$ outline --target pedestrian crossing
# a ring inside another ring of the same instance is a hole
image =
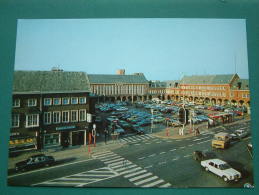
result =
[[[128,181],[132,183],[136,186],[145,188],[146,187],[156,187],[160,188],[165,187],[169,187],[172,185],[150,172],[145,169],[142,168],[128,160],[122,157],[121,156],[110,151],[104,151],[102,152],[96,153],[92,155],[93,158],[101,160],[104,164],[115,172],[119,175],[124,177],[124,178],[128,179]]]
[[[112,169],[108,167],[103,167],[101,168],[100,168],[84,172],[67,176],[39,183],[35,184],[32,185],[35,186],[56,186],[75,187],[83,187],[89,184],[97,182],[118,176],[119,174]]]
[[[137,135],[133,136],[120,139],[121,143],[134,143],[144,141],[148,141],[148,140],[156,138],[155,136],[148,134],[144,134],[146,135]]]

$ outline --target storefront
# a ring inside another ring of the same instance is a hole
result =
[[[36,137],[30,136],[14,136],[13,138],[12,136],[9,142],[9,152],[12,153],[24,152],[25,151],[36,150],[37,148],[37,144]]]
[[[61,127],[56,127],[56,130],[60,133],[56,133],[60,135],[58,136],[56,136],[56,141],[57,139],[59,140],[58,142],[62,147],[66,147],[80,145],[86,145],[86,130],[75,130],[76,128],[76,126],[63,126]]]

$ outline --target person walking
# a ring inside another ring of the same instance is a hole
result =
[[[107,144],[108,135],[108,131],[105,127],[104,133],[105,139],[105,144]]]

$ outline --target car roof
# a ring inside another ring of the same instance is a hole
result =
[[[226,136],[230,134],[224,132],[220,132],[220,133],[215,134],[215,136]]]
[[[37,157],[45,156],[45,154],[36,154],[38,155],[33,155],[31,156],[32,158]]]
[[[206,161],[211,162],[212,162],[216,164],[225,164],[226,162],[222,160],[218,159],[211,159]]]

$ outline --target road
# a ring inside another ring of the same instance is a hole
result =
[[[243,187],[244,183],[248,182],[253,183],[253,173],[252,160],[247,150],[246,146],[250,141],[251,135],[237,142],[231,144],[230,148],[223,150],[211,148],[211,140],[215,133],[223,131],[231,132],[238,128],[244,128],[250,130],[249,122],[232,125],[228,127],[221,126],[203,133],[197,136],[189,137],[181,139],[157,138],[155,134],[136,135],[120,139],[119,143],[122,146],[117,149],[109,150],[109,146],[105,151],[93,154],[91,159],[82,159],[65,164],[62,164],[51,167],[8,176],[8,185],[37,186],[96,187],[185,187]],[[196,150],[208,151],[212,156],[226,161],[234,168],[240,171],[243,177],[239,182],[225,182],[220,178],[213,174],[202,169],[198,161],[193,160],[192,153]]]

